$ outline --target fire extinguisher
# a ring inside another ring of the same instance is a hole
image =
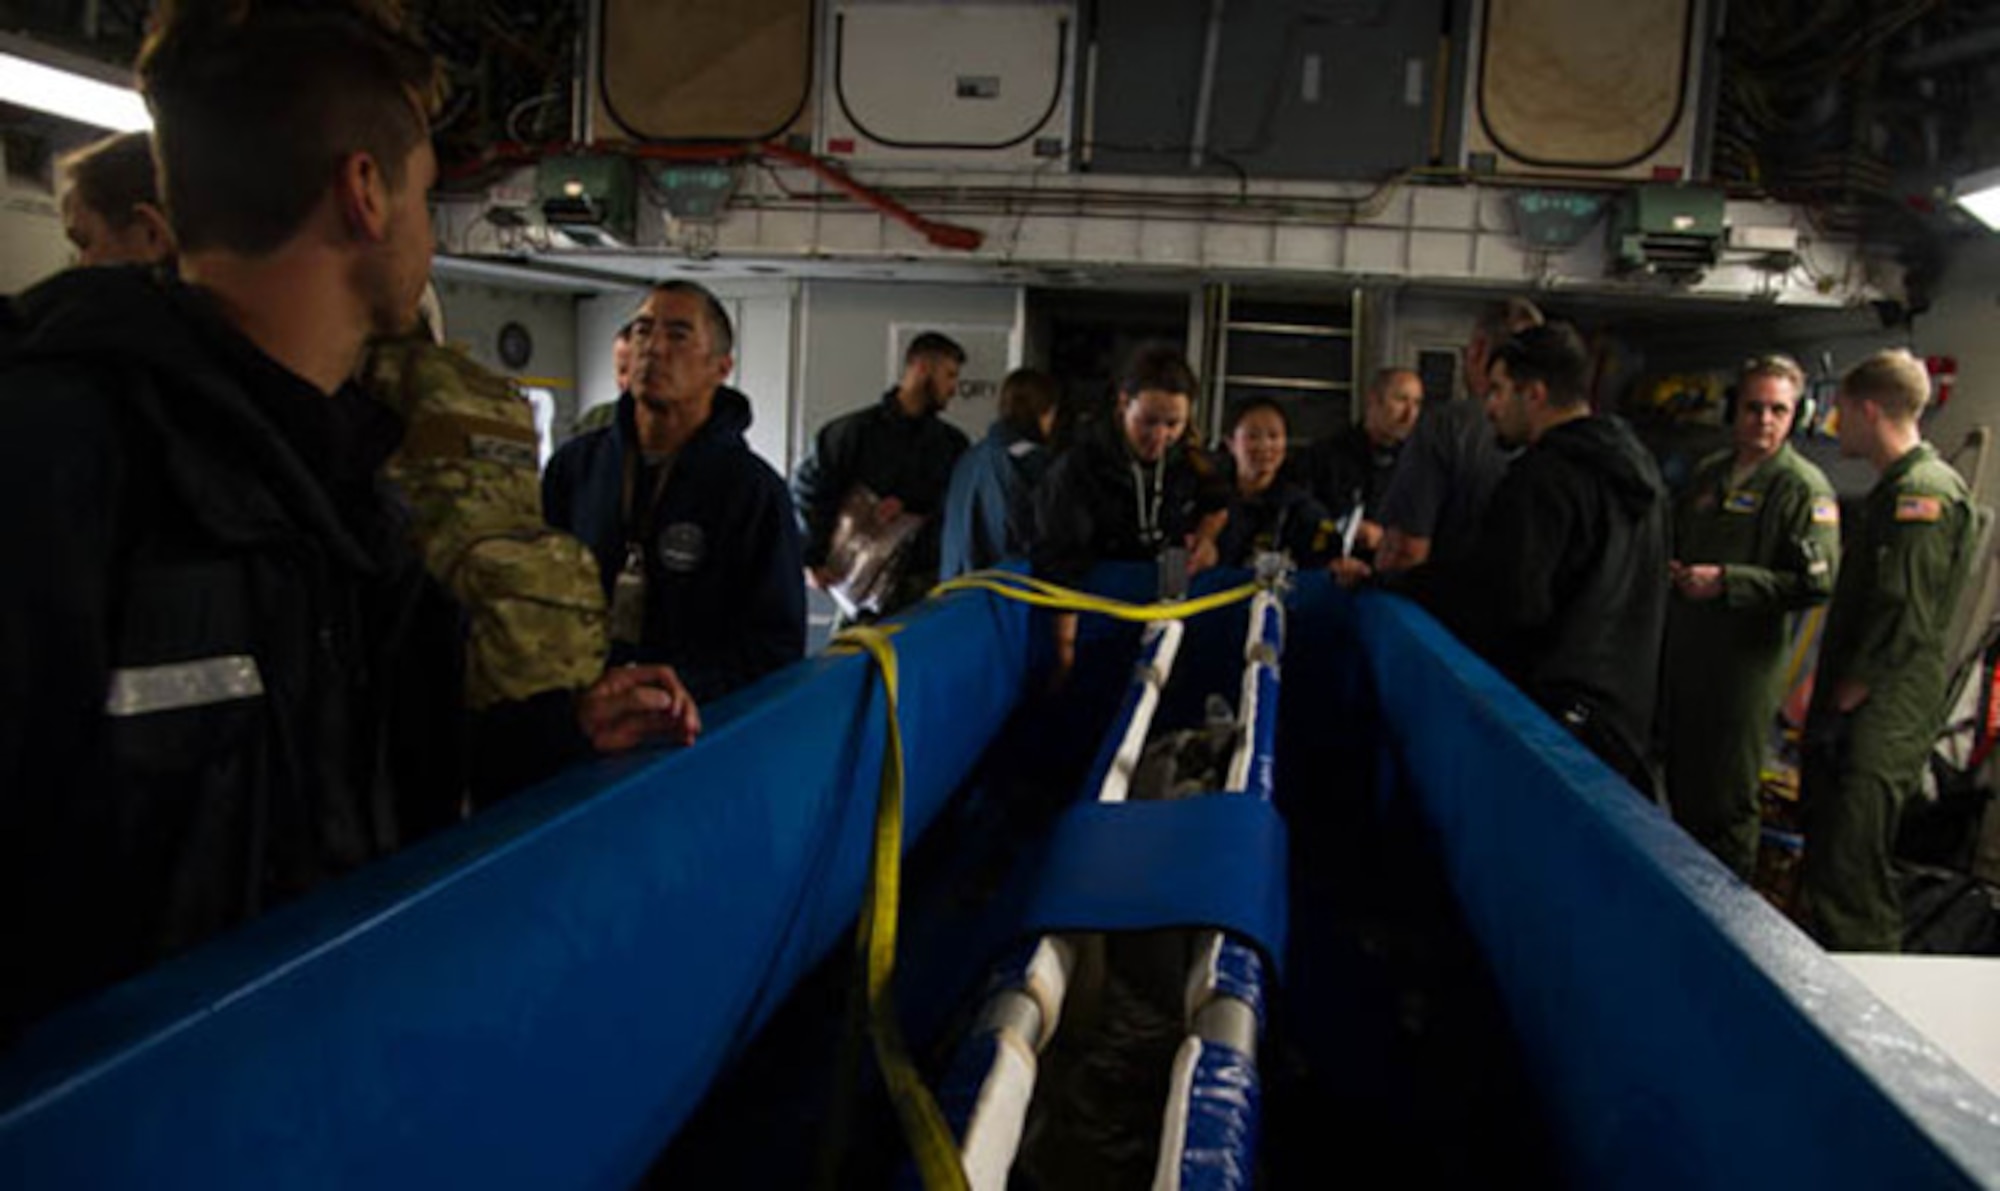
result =
[[[1955,356],[1929,356],[1925,358],[1925,367],[1932,381],[1932,408],[1942,408],[1950,399],[1957,379],[1958,363]]]

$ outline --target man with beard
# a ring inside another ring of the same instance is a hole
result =
[[[940,333],[928,332],[918,335],[907,348],[901,379],[876,405],[835,419],[820,430],[812,453],[798,466],[792,491],[805,535],[805,563],[811,584],[824,589],[840,578],[826,571],[841,513],[858,487],[868,489],[880,502],[873,511],[877,524],[886,525],[906,513],[924,520],[901,563],[901,577],[879,610],[884,616],[918,600],[937,580],[940,568],[941,514],[953,469],[970,444],[967,435],[938,417],[955,394],[965,353],[960,345]]]
[[[1623,423],[1592,414],[1588,401],[1589,355],[1575,331],[1563,325],[1546,325],[1526,330],[1494,349],[1485,408],[1500,448],[1522,452],[1508,468],[1472,541],[1420,567],[1388,577],[1388,586],[1416,600],[1645,795],[1654,794],[1648,758],[1666,613],[1669,535],[1668,498],[1652,458]]]
[[[1513,335],[1544,323],[1541,311],[1524,299],[1513,299],[1484,311],[1464,352],[1468,401],[1445,401],[1423,418],[1402,451],[1382,501],[1380,520],[1385,530],[1372,565],[1383,572],[1408,569],[1471,540],[1512,455],[1495,440],[1486,412],[1491,352]]]

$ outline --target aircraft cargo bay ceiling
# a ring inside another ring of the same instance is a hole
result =
[[[405,16],[442,58],[450,87],[434,123],[445,175],[437,196],[442,250],[613,279],[659,271],[663,256],[728,271],[954,277],[1009,275],[1066,285],[1143,271],[1543,287],[1922,310],[1959,242],[1989,233],[1954,203],[1954,185],[2000,166],[2000,0],[1628,0],[985,0],[934,4],[912,0],[600,0],[578,5],[500,0],[411,0]],[[36,44],[114,64],[131,61],[147,12],[133,0],[13,0],[4,23]],[[52,155],[95,134],[22,108],[0,107],[9,174],[17,186],[46,176]]]

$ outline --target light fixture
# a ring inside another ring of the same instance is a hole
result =
[[[141,97],[120,70],[19,37],[0,35],[0,101],[52,114],[62,118],[115,131],[150,130],[153,122]]]
[[[1981,171],[1958,179],[1952,187],[1952,197],[1954,202],[1976,218],[1990,230],[2000,231],[2000,168]]]

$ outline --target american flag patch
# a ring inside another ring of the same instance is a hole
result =
[[[1839,512],[1837,499],[1830,497],[1822,497],[1814,501],[1811,511],[1811,520],[1814,525],[1833,526],[1839,524]]]
[[[1738,490],[1729,493],[1724,506],[1729,512],[1744,513],[1755,513],[1761,502],[1761,496],[1755,491]]]
[[[1941,518],[1943,511],[1942,501],[1938,497],[1924,496],[1903,496],[1898,498],[1895,513],[1895,521],[1900,522],[1936,522]]]

